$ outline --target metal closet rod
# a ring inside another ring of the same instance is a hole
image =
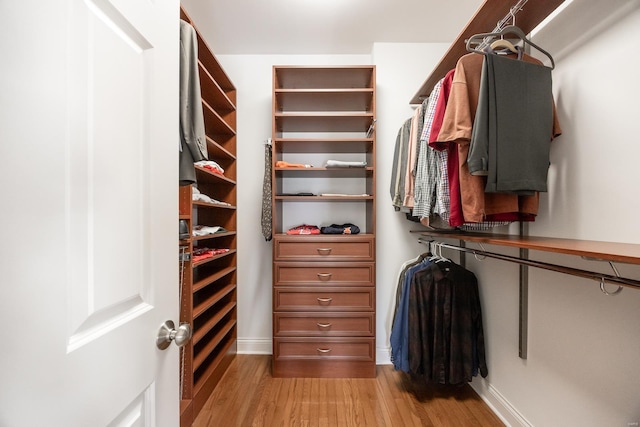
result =
[[[538,261],[526,259],[490,252],[438,242],[433,240],[419,239],[421,243],[435,244],[443,248],[451,249],[476,255],[484,256],[497,259],[548,270],[566,274],[595,280],[601,283],[601,290],[603,284],[607,282],[618,285],[640,289],[640,281],[622,277],[601,273],[569,267]]]

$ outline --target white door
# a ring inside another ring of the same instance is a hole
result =
[[[0,0],[0,305],[0,426],[177,426],[179,421],[178,348],[172,344],[165,352],[156,348],[155,339],[160,325],[167,319],[178,321],[177,181],[179,4],[177,0]]]

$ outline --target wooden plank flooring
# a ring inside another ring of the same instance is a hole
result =
[[[505,426],[500,420],[468,385],[460,386],[440,386],[421,384],[410,379],[406,374],[395,371],[391,365],[381,365],[377,367],[377,379],[365,379],[273,378],[270,373],[270,356],[256,355],[238,355],[232,363],[193,424],[194,427],[249,426],[359,427],[390,426],[406,427],[415,426],[488,426]]]

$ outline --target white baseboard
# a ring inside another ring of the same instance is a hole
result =
[[[377,348],[376,349],[376,365],[387,365],[392,364],[391,359],[391,349],[388,347],[383,348],[379,347]]]
[[[478,380],[474,380],[471,384],[472,387],[498,417],[509,427],[534,427],[526,419],[498,390],[485,380],[482,379]]]
[[[237,350],[238,354],[261,354],[272,355],[272,339],[261,339],[239,338],[237,341]]]

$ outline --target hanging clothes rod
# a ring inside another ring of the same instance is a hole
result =
[[[475,256],[484,256],[492,258],[557,272],[584,278],[592,279],[600,282],[602,291],[612,295],[618,293],[620,289],[617,291],[608,293],[603,289],[606,282],[618,285],[640,289],[640,281],[632,279],[601,273],[569,267],[538,261],[526,259],[480,250],[473,249],[435,241],[419,238],[420,243],[436,244],[440,247],[473,254]]]
[[[519,0],[515,5],[511,7],[509,13],[504,16],[500,21],[498,21],[497,25],[493,31],[494,32],[498,32],[502,30],[511,21],[511,25],[515,25],[515,16],[518,12],[522,10],[524,6],[529,0]]]
[[[521,11],[528,0],[519,0],[515,5],[511,7],[509,11],[502,19],[498,21],[496,26],[491,33],[485,33],[485,36],[482,42],[477,46],[477,50],[480,51],[484,50],[491,42],[496,37],[491,35],[495,33],[500,33],[506,28],[508,24],[515,26],[516,24],[516,14]],[[467,45],[467,50],[469,50],[469,39],[466,41]]]

